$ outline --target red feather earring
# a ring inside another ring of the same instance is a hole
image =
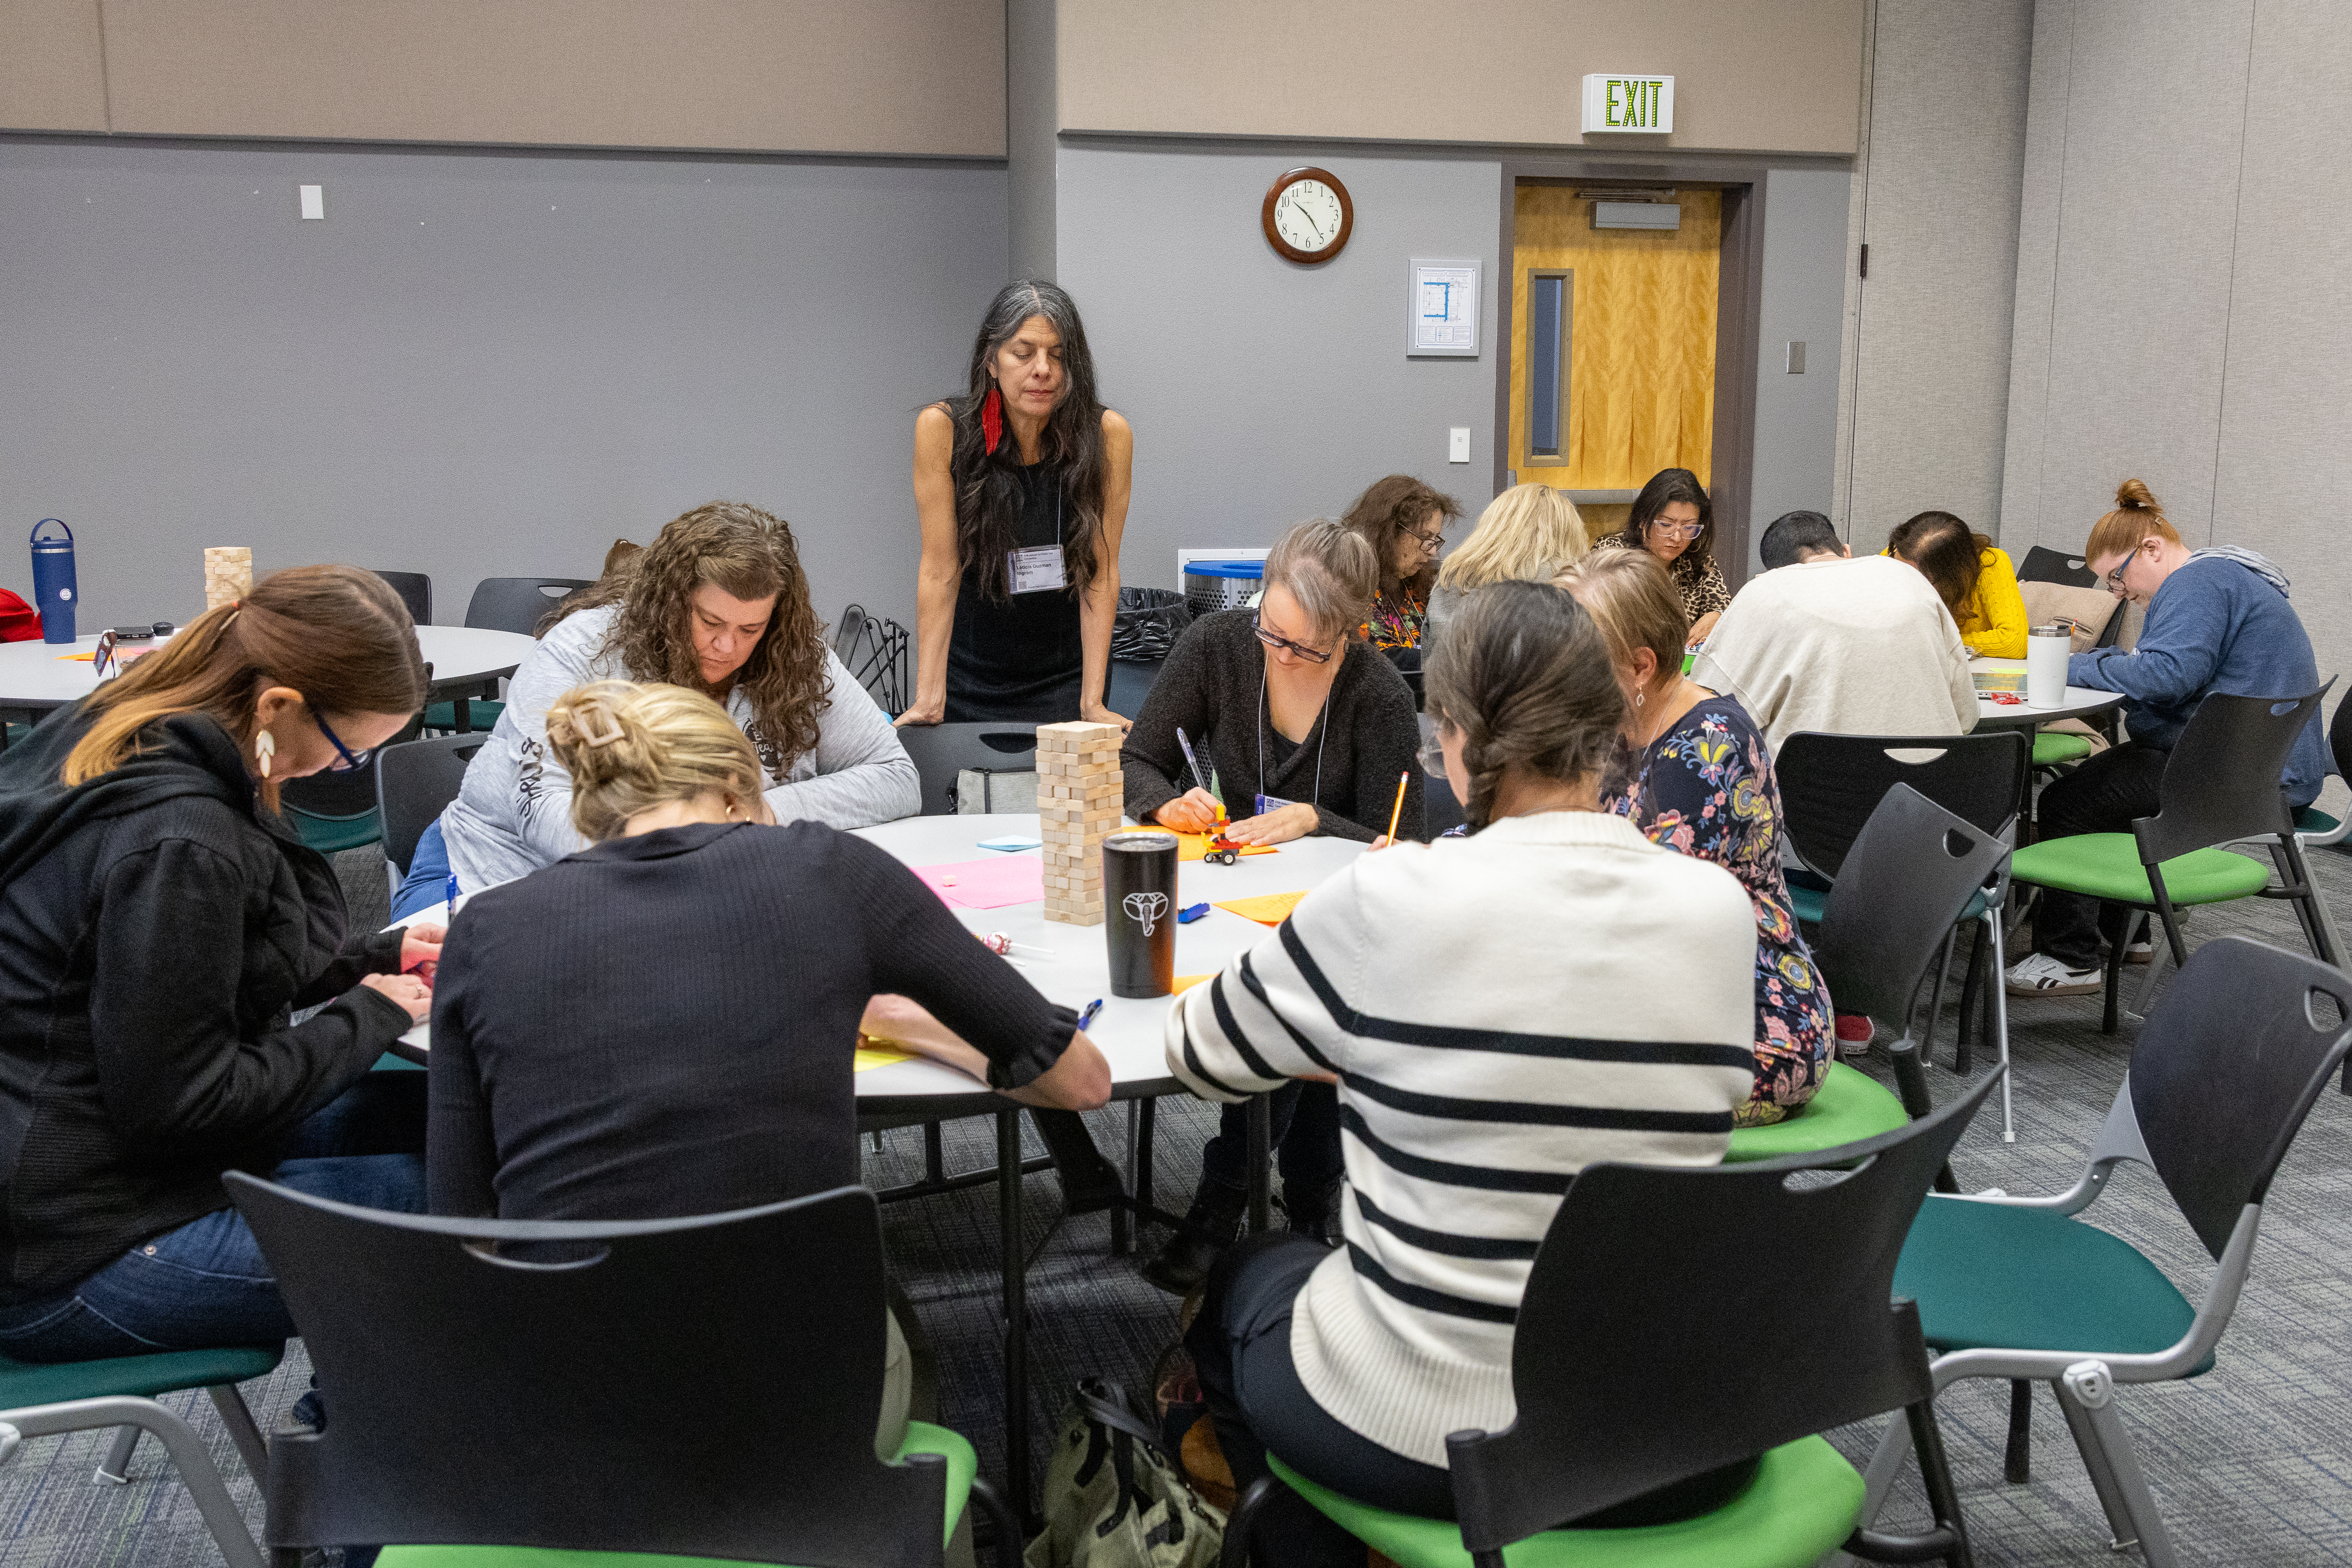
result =
[[[985,453],[992,456],[1002,440],[1003,428],[1003,404],[1000,390],[992,386],[984,396],[981,411],[981,422],[984,437]]]

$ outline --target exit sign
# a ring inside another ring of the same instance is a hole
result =
[[[1674,77],[1591,74],[1583,77],[1582,129],[1585,132],[1669,132],[1673,130]]]

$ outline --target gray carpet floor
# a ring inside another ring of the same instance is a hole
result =
[[[2122,1407],[2184,1562],[2284,1567],[2352,1562],[2352,1099],[2324,1095],[2274,1185],[2251,1283],[2211,1373],[2192,1383],[2126,1390]],[[0,1568],[48,1563],[167,1568],[218,1562],[195,1512],[152,1445],[142,1447],[129,1487],[90,1485],[103,1439],[88,1435],[28,1442],[0,1471]],[[1028,1246],[1044,1247],[1029,1275],[1033,1407],[1038,1470],[1055,1407],[1076,1377],[1100,1373],[1137,1389],[1176,1331],[1176,1303],[1135,1277],[1134,1259],[1109,1257],[1108,1220],[1097,1215],[1059,1225],[1053,1177],[1027,1179]],[[2068,1184],[2124,1074],[2137,1025],[2103,1037],[2096,998],[2021,1001],[2011,1007],[2018,1142],[2000,1142],[1996,1102],[1969,1131],[1954,1163],[1963,1187],[2043,1192]],[[942,1418],[976,1441],[985,1472],[1002,1475],[1001,1361],[995,1314],[997,1228],[991,1188],[887,1209],[887,1247],[940,1358]],[[2053,1403],[2037,1404],[2033,1479],[2020,1487],[2001,1480],[2007,1388],[1973,1383],[1951,1390],[1937,1405],[1979,1563],[2034,1568],[2112,1563],[2104,1519]],[[2151,1173],[2128,1167],[2093,1211],[2102,1223],[2136,1242],[2196,1300],[2210,1265]],[[1180,1208],[1214,1119],[1202,1106],[1163,1101],[1155,1167],[1162,1205]],[[2252,900],[2196,913],[2191,943],[2236,931],[2302,949],[2284,906]],[[187,1394],[166,1398],[204,1433],[257,1530],[260,1505],[207,1401]],[[299,1342],[278,1373],[244,1391],[266,1428],[308,1383]],[[878,1186],[914,1178],[921,1168],[919,1133],[886,1134],[884,1152],[867,1154],[868,1179]],[[979,1168],[992,1159],[992,1128],[983,1120],[948,1128],[950,1166]],[[2319,875],[2336,910],[2352,917],[2352,857],[2333,850],[2317,856]],[[358,909],[383,894],[360,851],[343,867]],[[1092,1117],[1106,1151],[1123,1149],[1127,1115],[1118,1107]],[[1929,1075],[1939,1100],[1958,1089],[1947,1044]],[[1865,1458],[1875,1430],[1847,1429],[1832,1436],[1857,1461]],[[1916,1482],[1907,1481],[1887,1518],[1918,1517]]]

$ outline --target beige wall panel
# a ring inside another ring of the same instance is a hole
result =
[[[0,128],[28,131],[100,132],[107,130],[106,85],[98,0],[0,0]]]
[[[2000,514],[2006,548],[2017,558],[2036,542],[2073,548],[2042,537],[2041,502],[2057,271],[2075,0],[2040,0],[2035,6],[2021,184]]]
[[[2261,0],[2254,19],[2251,79],[2256,85],[2246,112],[2247,156],[2237,211],[2235,260],[2213,517],[2213,542],[2260,550],[2276,559],[2294,581],[2293,598],[2313,638],[2322,676],[2352,677],[2352,563],[2347,561],[2337,498],[2352,493],[2352,253],[2341,243],[2342,215],[2352,206],[2352,168],[2342,153],[2352,142],[2352,9],[2338,0]]]
[[[1492,143],[1580,143],[1580,78],[1588,72],[1642,71],[1675,75],[1676,130],[1670,138],[1593,136],[1593,143],[1853,154],[1855,148],[1865,0],[1474,0],[1434,9],[1415,0],[1201,0],[1182,5],[1140,5],[1129,0],[1066,0],[1061,6],[1061,126],[1067,131],[1385,139]]]
[[[853,7],[805,0],[372,0],[361,5],[314,0],[105,0],[109,75],[115,132],[296,138],[998,156],[1005,150],[1003,0],[864,0]]]
[[[2212,500],[2240,165],[2251,0],[2076,0],[2067,108],[2062,204],[2040,481],[2038,539],[2054,545],[2084,535],[2126,476],[2144,479],[2192,543],[2206,542]]]
[[[2032,0],[1960,0],[1935,6],[1889,0],[1877,7],[1863,242],[1870,244],[1870,276],[1862,283],[1848,518],[1853,548],[1877,550],[1895,523],[1925,509],[1948,510],[1984,531],[1998,533],[2033,7]]]

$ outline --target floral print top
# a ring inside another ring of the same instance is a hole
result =
[[[1376,648],[1384,651],[1421,647],[1426,614],[1426,598],[1416,595],[1410,586],[1402,586],[1393,597],[1385,592],[1377,595],[1372,612],[1363,629]]]
[[[1771,752],[1763,734],[1735,698],[1710,695],[1636,757],[1634,777],[1602,798],[1602,808],[1628,817],[1655,844],[1723,865],[1748,888],[1759,921],[1756,973],[1756,1099],[1785,1110],[1811,1100],[1825,1074],[1835,1042],[1831,1001],[1791,911],[1779,846],[1780,804]]]

